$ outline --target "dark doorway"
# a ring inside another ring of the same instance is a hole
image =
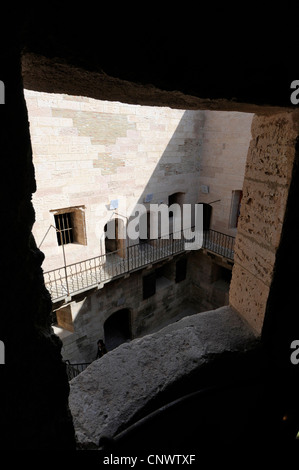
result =
[[[131,339],[131,317],[129,309],[121,309],[114,313],[105,321],[104,326],[105,342],[108,352],[114,349],[123,343]]]
[[[182,281],[186,279],[187,269],[187,258],[180,258],[176,263],[175,282],[177,283]]]
[[[203,230],[205,231],[209,231],[210,227],[212,212],[212,207],[210,204],[206,203],[198,203],[203,205]]]
[[[124,245],[122,236],[123,232],[123,220],[116,218],[107,222],[104,227],[105,237],[105,253],[120,251],[124,249]],[[121,257],[123,253],[119,253]]]
[[[139,243],[142,244],[150,242],[150,211],[146,212],[148,213],[145,213],[140,216],[139,225],[139,232],[140,234],[139,239]]]
[[[181,192],[176,192],[178,193],[174,193],[168,196],[168,207],[169,207],[174,204],[178,204],[182,209],[183,205],[184,197],[185,193]],[[174,214],[173,211],[169,211],[169,217],[172,218]]]
[[[156,275],[155,271],[151,273],[144,276],[143,277],[143,299],[146,299],[156,294]]]

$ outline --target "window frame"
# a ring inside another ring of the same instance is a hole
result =
[[[85,206],[72,206],[72,207],[50,210],[54,217],[54,225],[57,231],[57,238],[58,246],[69,244],[87,245],[86,227],[85,220]],[[69,214],[66,219],[71,225],[71,227],[61,230],[56,222],[61,216]],[[68,241],[61,234],[62,230],[65,233],[71,231],[72,235]]]

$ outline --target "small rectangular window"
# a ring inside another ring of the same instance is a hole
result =
[[[63,209],[55,210],[51,211],[54,215],[55,226],[57,230],[57,241],[59,246],[74,243],[85,245],[87,244],[86,236],[84,207],[79,206]]]
[[[54,215],[56,230],[57,228],[57,241],[59,246],[63,244],[64,245],[68,244],[69,243],[73,243],[74,240],[73,235],[74,235],[73,230],[73,226],[72,222],[71,213],[64,213],[60,214]]]

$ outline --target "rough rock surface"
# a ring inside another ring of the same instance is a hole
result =
[[[296,141],[299,130],[299,117],[297,113],[283,113],[272,116],[254,116],[252,123],[252,138],[249,148],[247,157],[243,188],[243,194],[237,234],[234,248],[235,252],[233,272],[229,298],[230,303],[249,323],[258,333],[262,331],[269,292],[273,277],[275,262],[282,232],[289,191],[296,155]]]
[[[256,342],[257,338],[253,331],[231,307],[222,307],[218,309],[186,317],[178,322],[170,325],[155,333],[122,345],[93,363],[70,383],[71,387],[69,401],[79,446],[96,445],[102,435],[111,437],[155,396],[164,391],[171,385],[192,373],[216,356],[226,352],[242,352],[253,346]]]
[[[218,98],[219,99],[202,98],[175,90],[168,91],[149,85],[131,82],[100,72],[93,71],[69,64],[64,59],[60,60],[56,57],[52,59],[38,54],[26,52],[22,57],[22,70],[25,89],[53,93],[65,93],[78,96],[88,96],[100,100],[120,101],[127,103],[149,106],[165,106],[177,109],[192,109],[248,112],[258,114],[271,114],[280,112],[285,109],[278,106],[261,106],[249,103],[241,103],[234,100]]]

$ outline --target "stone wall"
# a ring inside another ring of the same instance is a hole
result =
[[[101,338],[106,342],[104,326],[105,321],[118,311],[125,309],[129,311],[129,319],[130,339],[141,337],[159,330],[165,326],[187,316],[221,307],[229,304],[229,286],[232,266],[216,256],[209,256],[202,251],[177,256],[173,259],[159,263],[116,280],[107,283],[97,290],[95,289],[76,296],[68,305],[64,305],[56,310],[58,325],[54,326],[54,331],[63,341],[62,353],[64,358],[72,363],[94,361],[96,352],[96,341]],[[157,271],[161,272],[156,278],[156,293],[148,298],[143,299],[143,278]],[[176,283],[176,263],[181,260],[187,260],[186,278]]]
[[[212,220],[212,228],[229,232],[228,223],[232,191],[242,187],[244,168],[250,136],[252,114],[235,112],[187,111],[162,107],[130,105],[125,103],[103,101],[81,96],[69,96],[64,94],[44,93],[26,90],[25,95],[28,108],[34,161],[37,183],[37,191],[33,199],[36,215],[36,222],[33,229],[38,245],[44,239],[41,247],[46,256],[43,266],[44,270],[54,269],[63,265],[62,249],[57,244],[55,231],[48,227],[55,222],[51,210],[80,206],[84,209],[87,244],[73,244],[65,246],[67,264],[89,258],[105,252],[103,238],[104,225],[116,215],[113,210],[109,210],[110,201],[117,199],[126,203],[125,207],[119,206],[118,211],[125,224],[136,203],[143,203],[147,194],[152,194],[151,203],[168,203],[168,196],[176,191],[184,193],[184,203],[208,202],[220,198],[221,202],[216,205]],[[210,185],[211,193],[206,195],[200,193],[200,184]]]
[[[190,266],[190,280],[191,284],[190,289],[190,294],[191,298],[197,305],[198,312],[208,311],[229,304],[229,291],[232,267],[232,263],[222,259],[221,257],[211,253],[207,254],[202,250],[191,254],[189,266]]]
[[[295,154],[295,142],[298,130],[294,124],[292,113],[281,113],[270,116],[255,116],[252,125],[252,138],[248,153],[244,182],[242,203],[235,248],[233,275],[230,291],[230,303],[258,332],[262,329],[267,301],[272,280],[276,254],[279,245],[292,173]]]
[[[190,377],[194,381],[196,389],[203,382],[204,366],[210,365],[226,355],[226,368],[229,363],[229,357],[238,356],[257,346],[257,338],[246,322],[231,307],[222,308],[188,317],[155,333],[123,345],[94,362],[77,377],[71,381],[70,402],[78,443],[84,448],[92,447],[97,448],[100,437],[112,437],[136,419],[145,416],[150,408],[145,408],[150,405],[155,409],[152,402],[163,397],[172,386],[177,390],[172,399],[177,399],[181,395],[190,393]],[[243,369],[233,373],[234,379],[243,375],[246,368],[243,363]],[[223,362],[221,368],[226,381],[229,376],[228,369],[226,376]],[[210,384],[213,377],[211,373],[208,380]],[[215,442],[215,428],[212,441]],[[180,383],[182,387],[178,393]],[[243,409],[240,405],[239,413]],[[185,436],[181,436],[183,443]]]
[[[201,130],[202,116],[201,111],[185,115],[184,111],[165,108],[134,106],[116,102],[106,102],[83,97],[75,97],[26,91],[26,98],[29,111],[31,134],[38,189],[33,201],[37,216],[34,231],[38,242],[42,240],[50,224],[54,222],[50,210],[75,206],[85,206],[85,213],[87,240],[87,246],[78,245],[66,246],[67,264],[104,253],[103,239],[104,225],[116,215],[109,208],[111,200],[123,200],[117,211],[124,216],[129,216],[136,203],[144,201],[144,197],[149,193],[153,194],[152,203],[168,203],[168,194],[178,190],[186,193],[185,203],[195,202],[197,193],[196,179],[199,163],[199,138]],[[61,249],[57,245],[55,231],[50,231],[42,246],[46,256],[44,269],[59,267],[62,263]],[[188,149],[184,148],[186,138],[189,143]]]
[[[210,228],[232,236],[236,235],[236,228],[230,226],[230,216],[232,201],[232,192],[236,190],[240,191],[243,187],[245,169],[247,154],[251,137],[251,124],[254,115],[249,113],[214,113],[206,111],[204,114],[205,118],[205,123],[202,135],[201,146],[200,172],[198,183],[198,201],[208,203],[216,201],[212,206],[211,224]],[[208,193],[205,192],[208,186]]]
[[[62,328],[54,327],[55,332],[60,336],[63,342],[62,353],[64,358],[73,363],[94,361],[96,353],[96,341],[101,338],[105,341],[104,322],[114,313],[123,309],[129,309],[131,339],[143,336],[159,329],[171,322],[176,321],[184,316],[195,313],[200,310],[198,297],[192,296],[192,258],[189,256],[186,279],[179,282],[175,281],[175,268],[177,259],[181,259],[180,255],[173,260],[163,264],[159,263],[149,269],[145,269],[131,274],[127,277],[112,281],[104,285],[101,289],[87,292],[70,303],[69,307],[62,307],[62,309],[69,308],[72,319],[71,328]],[[156,293],[149,298],[143,299],[143,277],[152,273],[162,265],[164,275],[156,280]]]
[[[58,245],[55,230],[49,227],[54,224],[54,211],[76,207],[84,214],[85,232],[81,238],[84,243],[71,243],[64,246],[67,265],[105,253],[104,238],[104,225],[119,214],[125,225],[136,203],[143,203],[149,209],[149,203],[144,203],[147,194],[152,194],[152,203],[168,203],[168,196],[175,192],[183,193],[183,203],[209,202],[220,199],[213,207],[211,228],[235,235],[235,229],[229,228],[229,220],[233,190],[242,189],[246,156],[251,134],[252,114],[235,112],[189,111],[159,107],[131,105],[125,103],[104,101],[81,96],[38,92],[25,90],[29,116],[37,189],[33,197],[36,219],[33,229],[36,240],[45,254],[43,265],[44,271],[62,266],[64,262],[62,248]],[[189,296],[190,302],[195,304],[198,311],[215,308],[228,303],[227,287],[213,279],[214,265],[206,256],[199,258],[192,252],[188,257],[193,268],[188,289],[182,287],[185,283],[175,284],[172,267],[171,280],[160,280],[159,288],[154,297],[144,300],[137,293],[142,291],[142,274],[132,274],[129,278],[116,281],[94,294],[89,294],[70,305],[71,312],[62,310],[58,313],[60,324],[66,313],[68,320],[72,317],[74,332],[71,327],[55,330],[64,341],[64,358],[73,361],[90,361],[94,356],[94,346],[99,336],[104,338],[103,325],[108,317],[123,306],[131,311],[131,329],[133,337],[143,335],[186,310],[181,306]],[[124,200],[126,205],[115,210],[109,210],[110,200]],[[209,186],[209,194],[201,192],[201,185]],[[194,268],[192,256],[199,269]],[[205,273],[205,269],[209,270],[209,277]]]

